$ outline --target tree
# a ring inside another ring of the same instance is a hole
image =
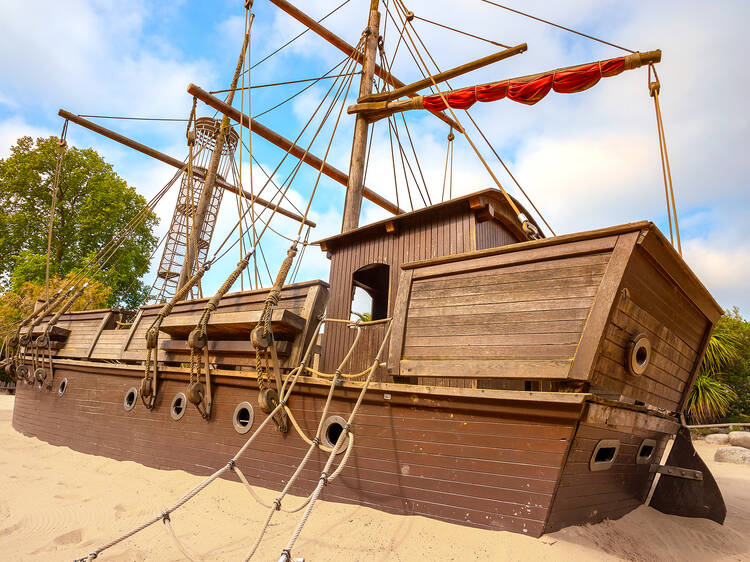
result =
[[[71,147],[64,153],[60,172],[50,258],[50,276],[60,278],[92,261],[97,252],[125,227],[128,222],[146,207],[146,200],[114,172],[113,168],[93,150]],[[11,149],[11,156],[0,160],[0,286],[7,290],[17,290],[26,283],[43,284],[45,279],[47,244],[47,231],[59,146],[57,137],[41,138],[21,137]],[[151,232],[159,219],[149,210],[134,231],[113,256],[108,265],[95,277],[110,290],[106,305],[138,306],[145,297],[147,289],[139,279],[148,266],[149,256],[158,241]]]
[[[687,401],[686,410],[691,419],[699,423],[706,423],[723,417],[729,412],[733,402],[737,399],[737,394],[733,388],[720,380],[724,374],[726,368],[732,364],[739,358],[741,350],[741,342],[734,325],[723,316],[717,324],[709,341],[701,367]]]

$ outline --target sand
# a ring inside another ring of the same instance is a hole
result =
[[[293,552],[307,561],[520,560],[573,560],[577,562],[611,560],[707,560],[750,560],[750,467],[712,462],[716,446],[700,442],[696,446],[721,486],[729,513],[724,527],[710,521],[666,516],[644,505],[617,521],[566,529],[537,539],[511,533],[473,529],[415,516],[396,516],[367,508],[319,501]],[[202,479],[184,472],[155,470],[134,463],[87,455],[21,435],[11,428],[13,396],[0,395],[0,542],[0,556],[6,560],[73,560],[155,515]],[[172,516],[174,529],[195,558],[202,560],[242,560],[266,514],[239,483],[219,480]],[[100,555],[102,560],[183,560],[163,524],[159,523]],[[277,560],[300,515],[276,514],[255,560]],[[270,502],[275,496],[271,490],[258,489],[259,494]]]

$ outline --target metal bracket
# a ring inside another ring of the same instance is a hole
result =
[[[701,471],[697,470],[683,468],[664,465],[652,464],[650,467],[650,473],[655,473],[693,480],[703,480],[703,474]]]

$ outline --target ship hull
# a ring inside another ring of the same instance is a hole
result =
[[[420,515],[458,524],[524,533],[536,537],[565,526],[621,516],[643,503],[653,480],[647,465],[636,462],[637,449],[644,438],[655,439],[657,461],[669,436],[678,428],[673,421],[580,394],[430,388],[378,383],[368,392],[354,424],[355,449],[341,477],[324,489],[322,499],[363,505],[398,514]],[[185,391],[187,378],[184,372],[165,372],[155,409],[149,411],[139,403],[128,412],[122,404],[127,391],[140,383],[141,372],[133,366],[61,361],[55,370],[55,393],[22,383],[18,388],[12,424],[18,431],[56,445],[63,445],[84,453],[137,462],[159,469],[178,469],[203,476],[214,472],[232,457],[251,433],[238,434],[232,423],[236,405],[247,400],[255,409],[251,432],[264,417],[257,406],[256,380],[228,372],[214,375],[214,409],[210,420],[205,422],[191,405],[180,420],[171,419],[170,403],[174,394]],[[269,423],[238,463],[251,484],[279,491],[298,466],[308,447],[294,429],[284,435]],[[328,386],[309,379],[299,383],[289,404],[307,435],[314,435]],[[589,460],[595,447],[603,439],[623,440],[614,466],[605,472],[589,473]],[[307,496],[317,483],[326,455],[318,450],[290,492]],[[336,389],[330,413],[347,417],[360,390],[346,385]],[[57,385],[66,378],[66,393],[58,397]]]

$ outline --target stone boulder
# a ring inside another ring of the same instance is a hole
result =
[[[716,450],[714,458],[715,462],[720,462],[750,465],[750,450],[743,447],[733,446],[721,447]]]
[[[715,434],[710,434],[706,436],[704,440],[706,443],[720,445],[730,445],[730,440],[728,435],[723,433],[717,433]]]
[[[750,450],[750,431],[733,431],[728,434],[729,442],[732,446],[744,447]]]

